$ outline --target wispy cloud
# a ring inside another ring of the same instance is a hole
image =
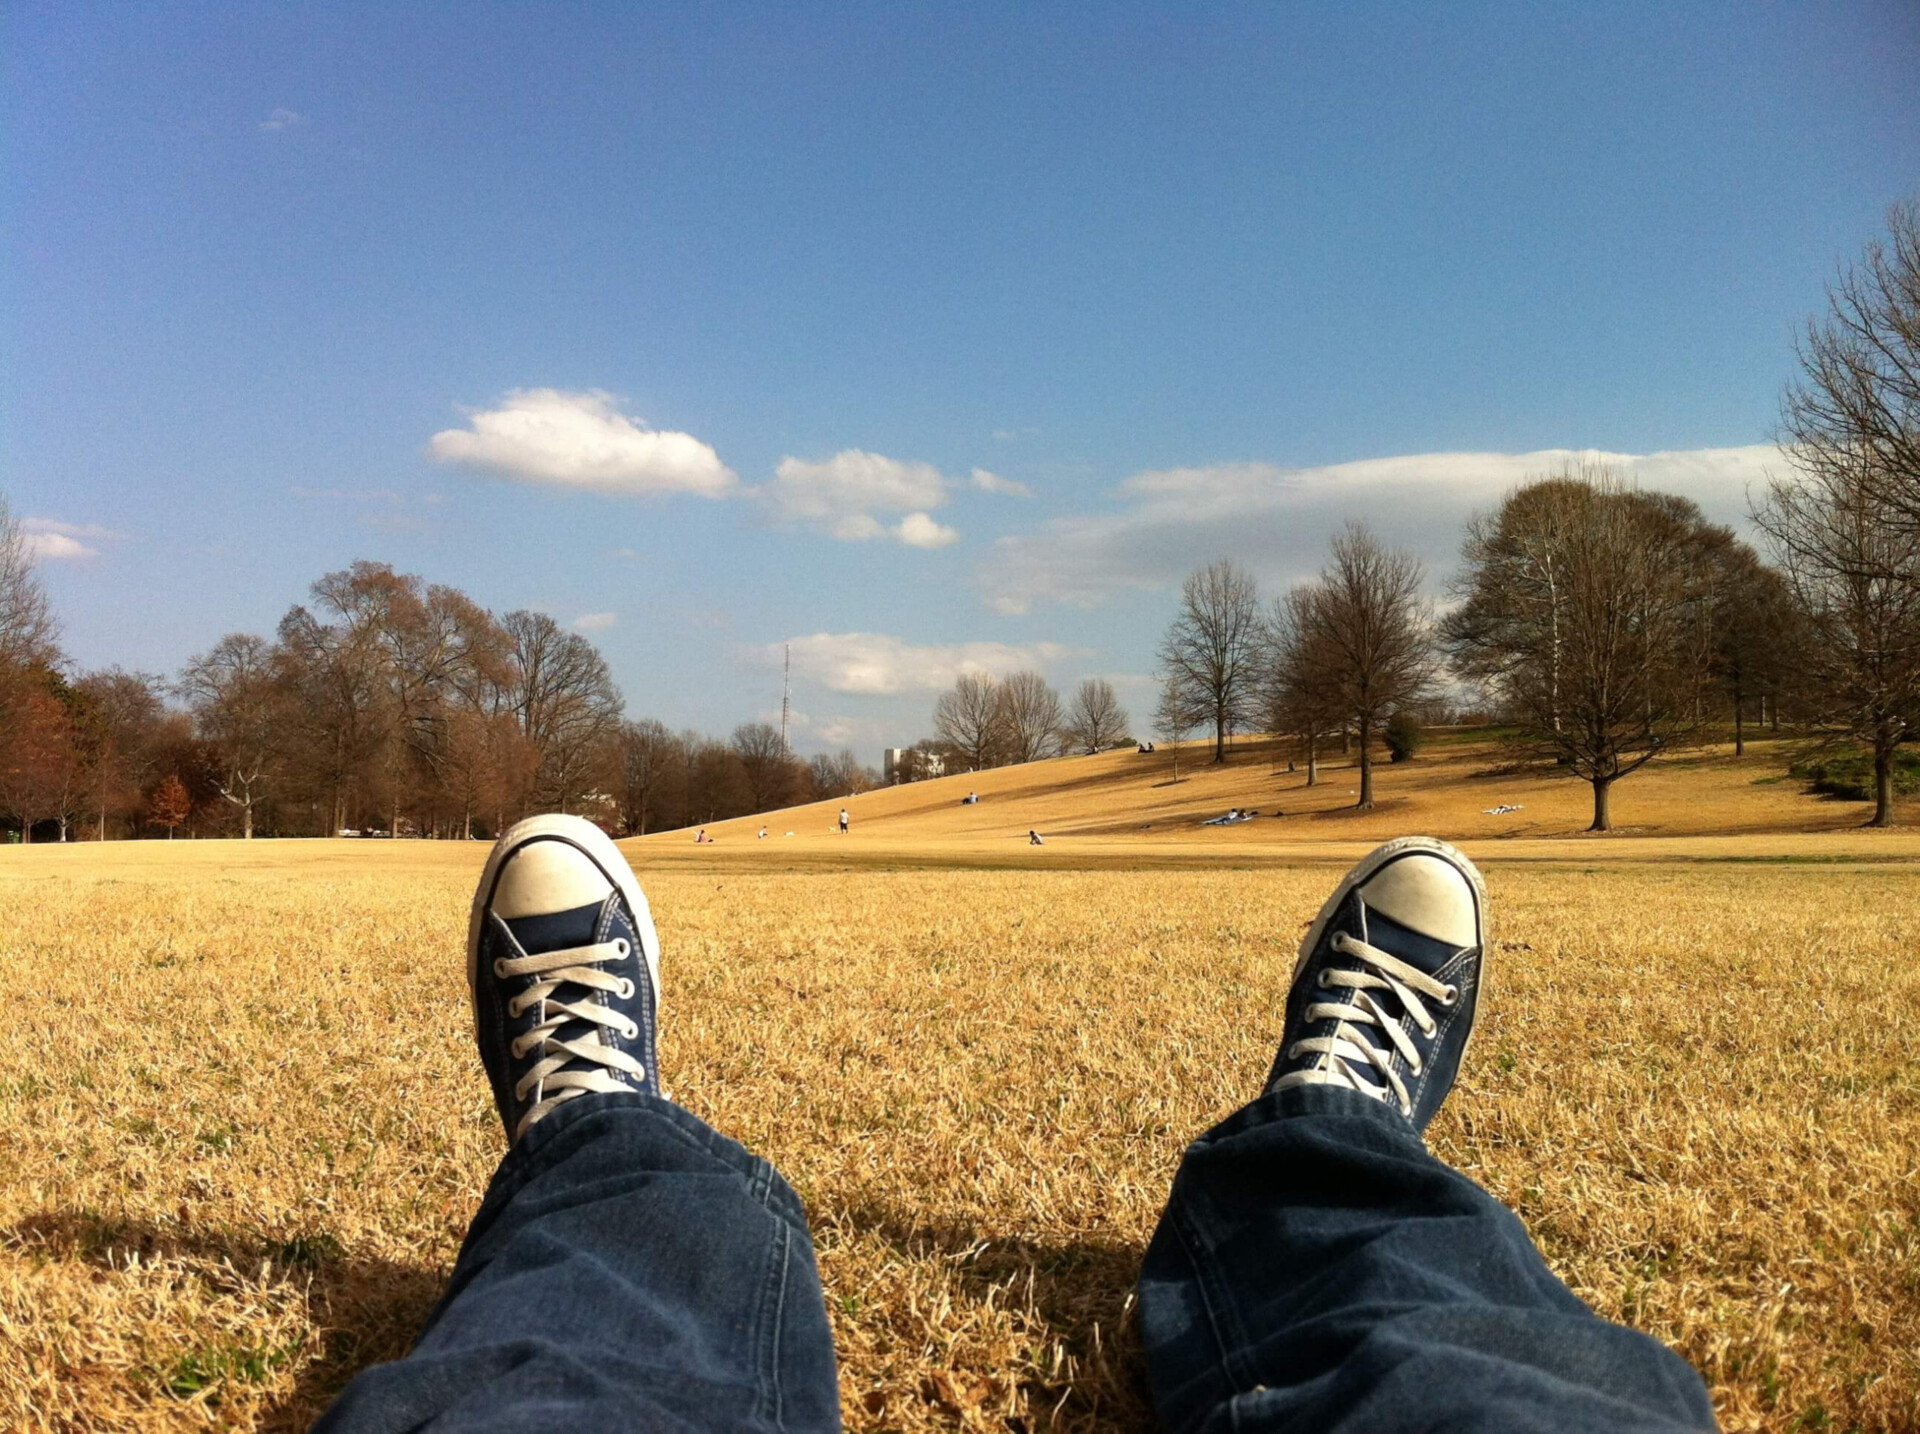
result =
[[[264,120],[259,123],[258,129],[267,132],[279,132],[303,124],[306,120],[306,116],[289,108],[278,107]]]
[[[1113,510],[1055,518],[1030,534],[1001,538],[975,576],[991,610],[1015,615],[1046,601],[1093,608],[1129,590],[1162,591],[1195,567],[1224,555],[1244,562],[1263,582],[1283,585],[1314,573],[1323,562],[1327,540],[1349,517],[1367,521],[1385,540],[1414,549],[1438,577],[1453,569],[1465,520],[1528,478],[1552,472],[1568,461],[1590,458],[1607,461],[1645,487],[1694,498],[1714,521],[1742,525],[1749,491],[1781,460],[1772,444],[1634,454],[1559,449],[1520,453],[1433,453],[1293,469],[1257,462],[1157,470],[1136,474],[1119,485]]]
[[[46,518],[30,516],[22,519],[19,525],[24,534],[26,550],[33,558],[43,560],[64,560],[99,556],[100,550],[91,543],[116,540],[123,535],[97,524],[77,524]]]
[[[511,391],[493,408],[469,413],[468,427],[437,432],[430,441],[430,453],[439,460],[525,482],[628,495],[687,493],[712,498],[724,497],[738,486],[737,474],[721,462],[714,448],[687,433],[647,428],[640,420],[620,412],[612,395],[600,390],[573,392],[544,388]]]
[[[616,625],[617,615],[612,612],[592,612],[579,615],[573,621],[572,626],[578,631],[585,633],[603,631]]]
[[[963,673],[1000,675],[1026,668],[1045,668],[1079,654],[1079,650],[1051,642],[1014,644],[986,641],[945,644],[914,644],[888,634],[853,632],[845,633],[817,633],[790,640],[795,676],[839,693],[878,696],[942,691]],[[749,658],[759,666],[778,667],[788,644],[773,643],[749,650]]]
[[[1005,477],[984,469],[975,467],[971,472],[970,481],[973,487],[987,492],[1011,496],[1026,497],[1031,496],[1031,490],[1025,483]]]

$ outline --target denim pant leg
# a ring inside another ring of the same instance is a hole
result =
[[[400,1431],[520,1431],[549,1426],[575,1434],[642,1429],[838,1430],[839,1401],[831,1336],[808,1230],[799,1200],[774,1169],[684,1110],[650,1094],[620,1093],[576,1097],[535,1126],[504,1159],[469,1231],[446,1293],[408,1357],[361,1372],[315,1428],[336,1434],[396,1434]]]
[[[1162,1421],[1173,1434],[1195,1430],[1522,1431],[1573,1434],[1712,1429],[1715,1421],[1704,1383],[1685,1361],[1650,1337],[1600,1319],[1552,1274],[1514,1214],[1465,1176],[1437,1161],[1397,1112],[1348,1089],[1308,1086],[1261,1097],[1200,1138],[1187,1152],[1141,1270],[1140,1317],[1150,1384]]]

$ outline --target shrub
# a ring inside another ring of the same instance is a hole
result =
[[[1410,711],[1403,710],[1393,713],[1385,728],[1384,739],[1389,751],[1391,762],[1398,763],[1408,761],[1416,754],[1423,742],[1423,733],[1418,718]]]
[[[1848,748],[1803,759],[1790,766],[1789,775],[1808,781],[1810,792],[1845,800],[1864,801],[1874,799],[1874,770],[1871,755],[1861,750]],[[1909,796],[1920,791],[1920,753],[1902,752],[1896,754],[1893,766],[1893,788],[1896,796]]]

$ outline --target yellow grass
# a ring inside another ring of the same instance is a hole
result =
[[[735,826],[711,849],[675,835],[631,845],[666,945],[663,1062],[675,1098],[779,1163],[811,1210],[840,1350],[845,1413],[854,1430],[1147,1428],[1129,1311],[1131,1281],[1184,1142],[1253,1093],[1269,1060],[1294,941],[1344,859],[1374,836],[1427,823],[1467,838],[1491,880],[1497,948],[1473,1063],[1431,1133],[1434,1147],[1519,1210],[1557,1270],[1596,1307],[1672,1341],[1705,1372],[1729,1429],[1920,1429],[1920,977],[1915,971],[1914,833],[1828,832],[1860,816],[1714,760],[1621,789],[1617,813],[1656,836],[1568,838],[1548,792],[1520,797],[1544,827],[1526,840],[1480,841],[1441,818],[1511,798],[1491,784],[1389,774],[1409,818],[1303,818],[1299,846],[1251,829],[1122,834],[1100,823],[1135,797],[1046,791],[1035,767],[980,779],[987,803],[963,810],[911,790],[858,799],[853,840],[812,832],[762,843]],[[0,1429],[304,1428],[356,1367],[400,1354],[435,1297],[503,1142],[470,1048],[459,946],[478,844],[145,843],[0,854],[0,973],[15,1022],[0,1059]],[[1196,778],[1195,809],[1267,802],[1227,784],[1270,782],[1263,767]],[[1057,815],[1058,838],[1027,849],[1018,792]],[[1692,837],[1717,801],[1746,836]]]

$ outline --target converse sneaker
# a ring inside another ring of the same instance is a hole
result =
[[[483,870],[470,912],[468,970],[479,1053],[511,1143],[560,1104],[588,1093],[646,1089],[659,1094],[656,1043],[659,944],[645,899],[625,859],[604,832],[579,817],[547,814],[520,822],[499,838]]]
[[[1464,855],[1437,839],[1409,837],[1388,842],[1360,861],[1328,898],[1303,940],[1288,999],[1282,1042],[1267,1083],[1270,1091],[1312,1085],[1347,1086],[1393,1106],[1422,1131],[1453,1085],[1472,1029],[1487,927],[1485,889],[1479,873]]]

